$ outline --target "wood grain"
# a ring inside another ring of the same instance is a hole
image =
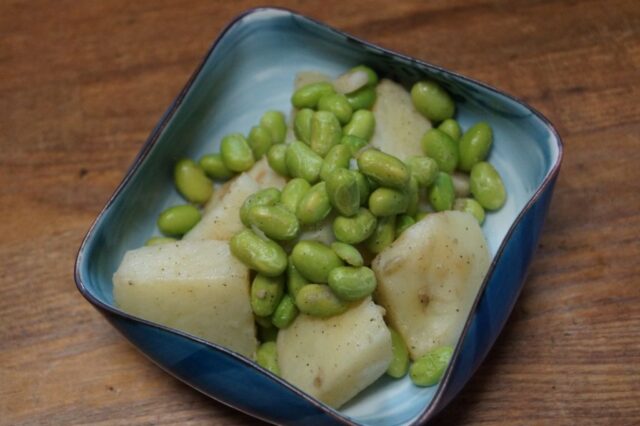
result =
[[[0,211],[2,215],[0,253],[0,424],[105,424],[114,425],[173,424],[255,424],[254,420],[201,396],[153,366],[120,337],[76,292],[72,275],[75,253],[87,229],[124,174],[146,137],[218,33],[234,15],[259,3],[248,1],[41,1],[4,0],[0,5]],[[531,102],[557,125],[566,145],[566,155],[547,222],[524,291],[505,330],[486,361],[462,393],[438,419],[444,425],[538,425],[640,425],[640,101],[640,5],[637,0],[535,1],[329,1],[276,1],[278,5],[294,9],[373,42],[477,78]]]

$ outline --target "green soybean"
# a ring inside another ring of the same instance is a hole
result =
[[[435,160],[440,171],[451,173],[455,170],[459,160],[458,149],[456,142],[447,134],[437,129],[432,128],[425,133],[421,141],[422,148],[425,155]]]
[[[294,178],[289,181],[282,190],[280,200],[281,202],[290,212],[295,213],[300,202],[312,186],[305,180],[301,178]]]
[[[367,209],[361,207],[356,215],[351,217],[337,216],[332,225],[333,232],[337,240],[349,244],[357,244],[363,242],[373,234],[376,228],[377,221],[375,216]]]
[[[469,175],[461,172],[456,172],[451,175],[454,187],[455,196],[461,198],[467,197],[470,193],[470,180]]]
[[[496,210],[502,207],[506,200],[506,191],[502,180],[496,169],[490,164],[486,162],[479,162],[473,166],[470,176],[470,187],[471,193],[484,209],[489,210]]]
[[[349,171],[355,176],[358,186],[360,198],[360,206],[365,205],[368,201],[370,193],[370,186],[368,181],[366,177],[361,173],[355,170]]]
[[[416,221],[417,222],[418,222],[430,214],[431,212],[424,211],[420,211],[414,216]]]
[[[411,176],[408,186],[406,190],[407,200],[407,207],[405,213],[410,216],[414,216],[417,212],[419,208],[420,198],[420,188],[417,180],[415,176]]]
[[[378,82],[378,78],[377,74],[374,70],[369,67],[365,65],[358,65],[349,70],[350,73],[358,72],[362,72],[366,73],[367,77],[367,81],[366,86],[375,86]]]
[[[328,94],[334,93],[335,91],[331,83],[325,82],[319,82],[313,83],[304,86],[295,91],[291,99],[293,106],[299,109],[304,108],[310,108],[315,109],[321,97]]]
[[[453,349],[448,346],[443,346],[431,350],[416,360],[411,366],[409,371],[410,377],[413,383],[418,386],[425,387],[432,386],[438,383],[442,377],[448,365],[453,353]]]
[[[416,178],[419,186],[425,188],[431,185],[435,179],[439,170],[437,162],[432,158],[421,156],[413,156],[408,159],[407,164],[408,165],[412,175]]]
[[[363,267],[344,266],[335,268],[330,272],[328,279],[329,286],[338,297],[345,301],[354,301],[359,300],[372,294],[376,287],[377,283],[374,272],[369,267]]]
[[[337,297],[327,285],[317,284],[310,284],[300,289],[296,297],[296,304],[300,312],[312,316],[326,318],[341,314],[346,311],[349,305]]]
[[[408,198],[406,193],[393,189],[384,187],[380,187],[371,193],[369,200],[369,210],[377,217],[397,215],[406,211],[408,204]]]
[[[279,329],[284,329],[288,327],[294,321],[298,314],[298,310],[295,304],[294,300],[289,294],[285,294],[281,300],[272,316],[272,323]]]
[[[351,152],[348,146],[341,144],[333,146],[324,159],[320,173],[320,179],[327,181],[332,174],[338,169],[348,169],[351,157]]]
[[[394,378],[401,378],[405,376],[409,368],[409,354],[405,341],[396,330],[389,328],[389,331],[391,335],[392,348],[393,358],[386,372],[390,376]]]
[[[366,246],[371,253],[377,254],[381,252],[393,242],[395,238],[396,216],[387,216],[379,219],[373,233],[366,242]]]
[[[257,325],[262,328],[267,329],[272,329],[274,328],[270,317],[268,316],[265,317],[254,315],[254,320]]]
[[[371,109],[375,103],[377,96],[375,87],[365,86],[351,93],[345,95],[347,100],[354,111],[364,109]]]
[[[200,221],[201,217],[200,211],[194,205],[177,205],[166,209],[160,214],[157,221],[157,225],[159,229],[164,235],[178,237],[184,235]]]
[[[271,277],[267,277],[260,274],[257,274],[252,282],[250,294],[250,303],[254,314],[261,317],[265,317],[270,315],[275,311],[283,296],[284,292],[284,276]]]
[[[325,182],[319,182],[308,191],[300,201],[296,211],[296,216],[302,225],[311,225],[319,222],[328,216],[331,210],[331,205]]]
[[[471,198],[460,198],[455,200],[453,208],[455,210],[470,213],[475,217],[479,224],[483,223],[485,219],[485,212],[482,206],[475,199]]]
[[[341,142],[342,145],[346,145],[350,150],[351,156],[355,156],[361,149],[368,145],[368,142],[364,139],[357,136],[349,135],[343,135]]]
[[[310,147],[303,143],[298,141],[295,141],[287,146],[286,153],[286,164],[288,172],[292,177],[300,177],[312,184],[318,180],[323,161],[322,157],[312,150]]]
[[[338,212],[341,216],[353,216],[358,212],[360,204],[360,198],[358,182],[356,176],[348,170],[343,168],[339,168],[329,175],[326,181],[326,190],[331,204]]]
[[[455,196],[453,182],[449,174],[443,172],[439,172],[433,185],[429,188],[428,193],[429,201],[434,210],[438,212],[452,209]]]
[[[416,220],[412,216],[408,215],[401,215],[397,217],[396,228],[396,233],[395,238],[397,239],[403,232],[414,224],[415,224]]]
[[[281,195],[280,191],[275,188],[266,188],[256,192],[245,199],[239,211],[240,219],[245,226],[250,227],[251,223],[249,215],[252,208],[258,206],[269,206],[274,205],[280,201]]]
[[[234,172],[228,169],[225,165],[221,155],[219,154],[207,154],[202,157],[199,161],[200,166],[209,177],[215,180],[224,180],[228,179],[233,176]]]
[[[259,341],[263,343],[268,342],[274,342],[277,340],[278,328],[274,327],[271,321],[270,317],[260,317],[254,316],[257,327],[257,336]]]
[[[177,188],[181,195],[188,201],[197,204],[203,204],[210,198],[213,193],[213,183],[205,174],[203,170],[196,163],[189,159],[182,159],[175,165],[174,172],[174,181]]]
[[[289,210],[284,206],[280,204],[269,206],[254,206],[249,212],[249,222],[258,228],[269,238],[281,241],[287,241],[293,239],[299,235],[300,226],[296,215]]]
[[[311,123],[314,113],[313,109],[305,108],[298,111],[295,116],[294,121],[294,131],[296,138],[305,143],[310,145],[311,133]]]
[[[440,122],[453,117],[455,112],[455,103],[447,92],[435,81],[428,80],[416,83],[411,90],[411,98],[416,109],[423,115],[430,120],[436,122]]]
[[[252,150],[245,138],[240,133],[233,133],[224,137],[221,142],[221,156],[226,167],[230,170],[236,172],[241,172],[249,170],[255,162]]]
[[[363,258],[361,254],[358,249],[351,245],[345,243],[339,242],[334,242],[331,244],[331,248],[338,256],[341,259],[349,265],[358,267],[363,266],[364,262]]]
[[[264,128],[270,132],[271,136],[272,143],[277,144],[283,143],[285,139],[287,128],[285,118],[283,113],[279,111],[268,111],[263,114],[260,120],[260,127]]]
[[[281,246],[273,241],[268,239],[264,239],[255,234],[252,230],[246,229],[233,236],[230,242],[230,248],[233,255],[250,268],[268,277],[274,277],[283,273],[287,266],[287,255]]]
[[[295,266],[293,262],[290,257],[287,268],[287,288],[289,295],[295,299],[297,294],[300,289],[309,283],[298,271]]]
[[[342,125],[348,123],[351,118],[353,112],[352,108],[347,99],[344,95],[335,93],[322,96],[319,100],[317,105],[318,111],[326,111],[332,113]]]
[[[271,147],[267,153],[267,159],[270,166],[277,173],[281,176],[288,177],[289,173],[286,161],[287,146],[282,144],[281,144],[271,146]]]
[[[342,136],[342,129],[337,117],[333,113],[326,111],[317,111],[313,116],[311,122],[310,147],[315,153],[322,157],[326,156],[330,149],[335,145],[339,144]]]
[[[443,121],[438,127],[438,129],[450,136],[454,141],[458,142],[462,134],[462,130],[458,122],[454,119],[450,118]]]
[[[468,172],[471,170],[474,165],[486,158],[492,145],[493,139],[492,128],[485,122],[478,122],[465,132],[459,142],[459,169]]]
[[[280,375],[277,357],[277,349],[276,342],[270,341],[259,346],[256,353],[256,361],[258,365],[272,373],[276,375]]]
[[[145,246],[152,246],[175,242],[178,240],[170,237],[166,237],[156,236],[150,238],[145,242]]]
[[[250,147],[253,153],[255,159],[258,160],[267,153],[270,148],[272,144],[272,137],[270,132],[265,128],[261,126],[253,126],[248,136],[247,140]]]
[[[312,282],[317,283],[327,283],[329,274],[332,269],[343,265],[342,261],[334,251],[328,246],[320,242],[308,240],[304,240],[295,245],[291,254],[291,259],[296,269],[303,277]]]
[[[409,170],[402,161],[395,157],[377,150],[369,149],[360,154],[357,161],[360,172],[369,177],[377,183],[382,186],[399,189],[404,189],[409,182],[410,176]]]
[[[361,109],[354,112],[349,122],[344,127],[343,131],[345,135],[357,136],[367,141],[371,139],[375,129],[375,117],[371,111]]]

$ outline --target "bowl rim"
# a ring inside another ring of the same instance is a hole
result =
[[[517,97],[504,92],[490,85],[437,65],[389,49],[367,41],[342,31],[320,21],[287,8],[266,6],[247,9],[230,20],[216,37],[178,94],[164,112],[128,168],[124,176],[88,229],[77,252],[74,268],[74,278],[77,289],[84,298],[103,314],[107,312],[131,321],[137,322],[175,334],[226,354],[276,381],[345,425],[360,426],[361,424],[340,411],[325,404],[260,366],[248,358],[224,347],[177,329],[131,315],[113,306],[103,302],[94,296],[82,280],[82,268],[85,263],[86,249],[93,237],[99,224],[116,199],[128,184],[179,108],[217,46],[226,35],[231,30],[245,18],[254,14],[279,12],[321,27],[337,35],[386,55],[390,55],[439,73],[449,75],[468,84],[475,85],[496,93],[524,107],[540,120],[553,136],[557,150],[557,156],[545,177],[522,208],[507,231],[491,263],[472,305],[448,366],[433,397],[426,407],[411,421],[412,425],[422,423],[442,409],[438,405],[444,394],[460,354],[465,336],[471,324],[479,302],[494,271],[497,263],[513,233],[529,210],[550,187],[558,175],[564,155],[564,144],[554,125],[540,112],[526,102]],[[248,415],[271,423],[271,420],[239,408],[212,395],[195,385],[177,376],[134,345],[144,355],[163,370],[182,382],[221,403]],[[469,379],[473,376],[484,360],[472,370]],[[514,300],[517,301],[523,286],[521,285]],[[515,303],[509,309],[509,316]],[[498,334],[502,333],[503,323]]]

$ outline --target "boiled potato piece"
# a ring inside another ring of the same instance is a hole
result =
[[[252,168],[246,173],[257,182],[261,189],[272,187],[282,190],[287,183],[286,179],[275,172],[269,165],[266,156],[256,162]]]
[[[475,218],[471,214],[455,211],[430,214],[404,232],[397,240],[374,259],[372,266],[377,278],[376,301],[386,309],[388,322],[402,335],[414,360],[435,347],[446,345],[455,346],[475,298],[488,270],[491,259],[483,233]]]
[[[127,252],[113,278],[113,293],[116,304],[125,312],[169,327],[175,328],[230,349],[251,358],[257,349],[253,316],[249,300],[249,270],[231,254],[228,241],[181,241],[154,246],[148,246]]]
[[[431,128],[431,123],[414,108],[410,94],[404,87],[390,80],[384,79],[376,87],[377,99],[372,110],[376,121],[375,131],[370,142],[371,145],[397,157],[404,161],[415,155],[423,155],[421,147],[421,139],[425,132]]]
[[[279,332],[277,340],[278,362],[282,378],[323,402],[333,407],[338,408],[384,374],[392,358],[391,339],[390,334],[383,320],[383,310],[368,298],[341,315],[325,319],[299,315],[290,327]]]

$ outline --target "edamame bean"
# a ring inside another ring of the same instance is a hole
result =
[[[362,109],[354,112],[350,121],[344,126],[343,133],[346,135],[356,136],[368,141],[371,139],[375,129],[375,118],[372,112],[367,110]]]
[[[391,335],[392,348],[393,358],[386,372],[390,376],[394,378],[401,378],[406,375],[409,367],[409,356],[407,347],[403,339],[396,330],[389,328],[389,331]]]
[[[272,317],[272,323],[279,329],[284,329],[288,327],[294,321],[298,314],[298,310],[295,304],[294,300],[289,294],[285,294],[279,304],[274,313]]]
[[[341,314],[347,310],[348,304],[337,297],[327,285],[317,284],[310,284],[300,289],[296,297],[296,305],[301,312],[308,315],[317,317],[326,318]]]
[[[280,201],[281,194],[279,190],[275,188],[266,188],[256,192],[245,199],[239,211],[240,219],[245,226],[250,227],[251,223],[249,215],[252,208],[258,206],[270,206],[274,205]]]
[[[262,238],[257,235],[251,230],[245,229],[234,236],[230,241],[230,246],[232,254],[247,266],[268,277],[274,277],[283,273],[287,266],[287,255],[280,245],[271,240]]]
[[[455,105],[449,94],[437,83],[431,80],[427,80],[416,83],[411,90],[411,95],[414,106],[420,113],[430,120],[436,122],[440,122],[453,117],[455,112]]]
[[[364,262],[363,258],[360,252],[353,246],[345,243],[339,242],[334,242],[331,244],[331,248],[338,256],[341,259],[349,265],[358,267],[363,266]]]
[[[339,168],[348,169],[350,164],[351,154],[349,147],[341,143],[332,147],[328,154],[324,158],[320,173],[320,179],[327,181],[334,172]]]
[[[294,178],[286,184],[282,191],[280,201],[287,209],[293,213],[296,213],[298,205],[308,191],[310,190],[311,186],[307,181],[301,178]]]
[[[157,221],[157,225],[159,229],[164,235],[178,237],[184,235],[200,221],[201,217],[200,211],[194,205],[177,205],[166,209],[160,214]]]
[[[326,181],[326,190],[331,204],[338,212],[341,216],[353,216],[358,212],[360,204],[360,199],[359,188],[356,176],[348,170],[343,168],[339,168],[329,175]]]
[[[273,144],[279,144],[284,142],[287,130],[285,118],[283,113],[279,111],[267,111],[262,115],[260,122],[260,126],[268,130],[271,135],[271,140]]]
[[[380,187],[371,193],[369,200],[369,210],[377,217],[397,215],[406,211],[408,204],[408,195],[400,191],[384,187]]]
[[[428,193],[429,201],[434,210],[438,212],[452,209],[455,195],[452,178],[447,173],[439,172],[433,185],[429,188]]]
[[[177,188],[181,195],[188,201],[197,204],[203,204],[210,198],[213,193],[213,184],[211,180],[207,178],[204,172],[196,163],[189,159],[182,159],[175,165],[174,172],[174,181]]]
[[[290,257],[287,268],[287,287],[289,295],[295,299],[297,294],[300,289],[309,283],[298,271]]]
[[[453,353],[453,349],[448,346],[444,346],[433,349],[422,356],[411,365],[410,370],[410,376],[413,383],[418,386],[425,387],[432,386],[438,383],[442,377],[448,365]]]
[[[236,172],[241,172],[249,170],[255,162],[251,148],[245,138],[240,133],[233,133],[224,137],[221,142],[221,156],[226,167],[230,170]]]
[[[410,176],[409,170],[402,161],[395,157],[377,150],[369,149],[360,154],[357,161],[360,172],[369,177],[380,185],[391,188],[400,189],[404,189],[409,182]]]
[[[272,322],[271,324],[271,319],[269,316],[265,317],[254,315],[254,320],[257,325],[262,328],[267,329],[272,329],[274,328]]]
[[[475,199],[469,198],[457,198],[454,203],[454,210],[465,212],[472,214],[476,219],[480,225],[484,222],[485,218],[485,213],[483,207]]]
[[[367,81],[366,85],[369,86],[375,86],[378,82],[378,78],[377,74],[374,70],[369,67],[365,65],[358,65],[349,70],[350,73],[357,72],[364,72],[367,76]]]
[[[267,154],[267,159],[270,166],[277,173],[281,176],[288,177],[289,175],[286,159],[287,145],[279,144],[271,146]]]
[[[257,336],[259,341],[263,343],[270,342],[274,342],[277,340],[278,328],[272,325],[269,317],[261,318],[263,317],[255,317],[257,326]]]
[[[215,180],[224,180],[228,179],[233,176],[234,173],[226,167],[222,158],[221,154],[207,154],[202,157],[199,161],[200,166],[209,177]]]
[[[405,213],[406,215],[413,216],[417,213],[419,207],[420,199],[420,189],[417,180],[415,176],[411,176],[406,192],[407,198],[407,207]]]
[[[486,158],[492,145],[493,136],[491,127],[485,122],[478,122],[465,132],[459,142],[459,169],[468,172],[471,170],[474,165]]]
[[[455,172],[451,175],[454,187],[455,196],[461,198],[467,197],[470,193],[470,180],[469,175],[459,172]]]
[[[318,111],[326,111],[332,113],[338,120],[343,125],[350,121],[353,111],[347,99],[343,94],[334,93],[325,95],[318,100]]]
[[[386,216],[388,217],[383,217],[378,220],[377,225],[373,233],[369,238],[366,243],[368,250],[372,253],[377,254],[383,251],[388,246],[393,243],[395,238],[396,216]]]
[[[355,176],[358,186],[360,198],[360,206],[365,205],[368,201],[370,193],[370,186],[367,178],[361,173],[355,170],[349,170]]]
[[[270,315],[275,311],[283,296],[284,292],[284,276],[271,277],[267,277],[257,273],[251,285],[250,303],[254,314],[261,317],[265,317]]]
[[[438,127],[438,129],[450,136],[454,141],[458,142],[462,134],[462,130],[458,122],[454,119],[450,118],[443,121]]]
[[[305,108],[298,111],[295,116],[294,123],[294,132],[296,137],[301,141],[308,145],[310,144],[311,132],[311,121],[314,114],[313,109]]]
[[[295,141],[287,146],[286,153],[286,162],[288,173],[293,177],[300,177],[312,184],[318,180],[323,161],[322,157],[315,152],[308,146],[303,143],[298,141]]]
[[[342,136],[342,129],[337,117],[333,113],[326,111],[317,111],[313,116],[311,122],[310,147],[317,154],[322,157],[326,156],[330,149],[335,145],[339,144]]]
[[[479,162],[473,166],[470,176],[470,187],[471,193],[481,206],[487,210],[496,210],[502,207],[506,200],[506,191],[502,180],[496,169],[490,164],[486,162]]]
[[[296,215],[302,225],[311,225],[319,222],[328,216],[331,210],[331,205],[325,182],[319,182],[308,191],[301,200],[296,211]]]
[[[145,242],[145,246],[152,246],[175,242],[178,240],[170,237],[166,237],[157,236],[153,237],[152,237]]]
[[[432,128],[425,133],[421,141],[422,149],[425,155],[435,160],[440,171],[451,173],[455,170],[459,160],[457,143],[445,133],[437,129]]]
[[[270,132],[265,128],[261,126],[253,126],[249,134],[247,141],[253,153],[255,159],[258,160],[267,153],[270,148],[272,144],[272,137]]]
[[[419,186],[425,188],[431,185],[435,179],[439,170],[437,162],[432,158],[421,156],[413,156],[408,159],[407,163],[410,169],[411,173],[417,180]]]
[[[337,240],[349,244],[357,244],[364,241],[372,235],[375,231],[377,222],[376,218],[369,210],[361,207],[356,215],[352,217],[337,216],[332,225],[333,232]]]
[[[297,237],[300,229],[299,223],[296,215],[281,204],[277,204],[270,206],[256,206],[250,209],[249,214],[249,222],[258,228],[268,237],[275,240],[284,241],[292,240]]]
[[[350,150],[351,156],[355,156],[361,149],[368,145],[368,143],[366,140],[356,136],[350,135],[343,135],[341,140],[341,144],[346,145]]]
[[[327,283],[329,274],[332,269],[343,265],[342,261],[330,247],[317,241],[304,240],[295,245],[291,254],[291,259],[296,269],[303,277],[312,282],[317,283]]]
[[[428,216],[431,212],[425,211],[420,211],[415,215],[415,219],[417,223],[418,222],[424,218],[424,217]]]
[[[280,375],[280,372],[277,359],[277,349],[276,342],[272,341],[264,343],[258,347],[256,354],[256,361],[258,365],[272,373],[276,375]]]
[[[416,221],[412,216],[404,214],[406,215],[402,215],[398,216],[396,226],[396,233],[395,237],[396,239],[407,229],[414,224],[415,224]]]
[[[362,267],[343,266],[335,268],[329,273],[328,281],[329,286],[338,297],[345,301],[356,301],[372,294],[376,287],[377,283],[374,272],[370,268],[362,266]]]
[[[299,109],[304,108],[310,108],[315,109],[319,100],[323,95],[334,93],[334,89],[331,83],[327,82],[319,82],[313,83],[304,86],[295,91],[291,99],[293,106]]]
[[[353,111],[364,109],[370,110],[375,103],[377,95],[375,87],[363,87],[351,93],[345,95]]]

